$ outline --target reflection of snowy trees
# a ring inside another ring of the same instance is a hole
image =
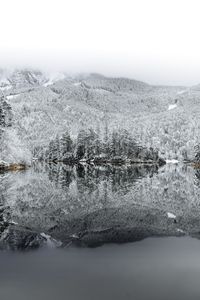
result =
[[[195,150],[195,156],[194,161],[198,163],[200,163],[200,145],[196,145],[194,148]]]
[[[111,190],[114,192],[122,192],[127,193],[133,186],[134,182],[135,182],[146,176],[153,176],[153,174],[157,173],[158,169],[156,165],[152,166],[148,165],[144,166],[139,165],[133,166],[120,166],[118,167],[110,165],[101,166],[92,166],[88,164],[84,165],[78,164],[74,166],[70,166],[59,164],[49,164],[46,170],[49,176],[49,180],[55,183],[57,187],[61,187],[65,189],[65,190],[69,188],[70,184],[74,181],[76,181],[76,186],[79,190],[78,191],[79,193],[88,191],[88,194],[95,192],[95,190],[100,189],[105,188],[104,184],[107,182],[106,186],[110,186]]]
[[[9,220],[19,224],[15,226],[22,231],[25,227],[31,228],[31,232],[44,232],[59,240],[70,238],[71,235],[81,232],[112,228],[119,229],[118,225],[127,234],[127,227],[137,226],[141,230],[145,225],[147,229],[152,225],[154,229],[164,228],[165,233],[172,232],[165,229],[170,227],[176,235],[178,228],[186,232],[199,232],[199,209],[200,189],[194,183],[195,171],[191,166],[183,165],[167,165],[163,168],[158,169],[154,166],[119,166],[107,165],[102,166],[80,165],[46,164],[42,166],[37,163],[25,172],[13,173],[6,177],[3,184],[6,194],[2,191],[1,195],[6,195],[4,206],[9,214]],[[177,224],[168,219],[167,212],[171,212],[177,216]],[[14,236],[9,232],[10,241],[23,237],[29,241],[29,236],[19,235]]]

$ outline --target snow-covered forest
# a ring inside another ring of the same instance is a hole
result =
[[[65,160],[69,156],[80,159],[92,159],[99,157],[105,157],[110,158],[119,157],[126,159],[148,156],[158,156],[164,159],[175,159],[182,160],[194,157],[194,146],[198,144],[200,128],[200,91],[199,86],[188,88],[184,87],[152,86],[139,81],[123,78],[108,78],[98,74],[81,74],[71,75],[64,73],[49,74],[44,72],[28,69],[20,70],[0,70],[1,110],[1,142],[0,161],[30,164],[33,159]],[[139,149],[143,151],[139,154],[135,154]]]
[[[1,91],[0,106],[0,166],[31,165],[25,172],[2,173],[0,191],[3,210],[0,216],[2,231],[0,239],[0,247],[15,249],[31,248],[50,243],[58,245],[84,240],[86,245],[98,242],[127,241],[154,235],[172,235],[197,234],[199,224],[196,220],[199,209],[199,170],[185,164],[166,164],[164,168],[158,167],[167,160],[182,161],[188,160],[199,161],[200,153],[199,141],[200,121],[200,91],[198,86],[189,88],[184,87],[152,86],[145,83],[124,78],[108,78],[98,74],[84,74],[70,75],[63,73],[52,74],[26,69],[26,70],[0,71],[0,87]],[[139,235],[134,233],[139,229]]]
[[[165,160],[161,160],[158,155],[158,150],[154,150],[153,148],[148,149],[144,147],[139,146],[135,140],[130,135],[127,130],[120,130],[109,133],[108,128],[105,135],[102,140],[99,135],[92,129],[87,130],[82,130],[78,133],[77,138],[73,141],[69,133],[68,132],[64,133],[61,137],[57,136],[54,140],[51,140],[46,150],[42,148],[35,148],[34,157],[42,161],[47,161],[56,162],[60,161],[68,163],[73,162],[82,162],[105,163],[111,162],[112,163],[137,163],[142,162],[163,164]]]

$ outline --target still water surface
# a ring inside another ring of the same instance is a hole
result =
[[[149,238],[139,242],[120,245],[106,245],[94,249],[88,248],[69,248],[66,250],[38,250],[37,252],[21,253],[1,253],[0,258],[1,269],[0,276],[0,299],[9,300],[13,299],[20,300],[68,299],[99,300],[104,299],[108,300],[113,299],[117,300],[126,299],[146,300],[175,299],[185,300],[192,299],[199,299],[200,291],[200,243],[198,240],[186,237],[179,238]]]
[[[200,299],[200,180],[199,171],[184,165],[167,165],[161,168],[139,167],[128,166],[124,167],[103,166],[99,167],[90,166],[36,165],[24,172],[0,174],[0,198],[1,202],[0,219],[1,226],[0,279],[0,299],[95,299]],[[31,251],[36,247],[38,251]],[[30,250],[25,252],[20,250]]]

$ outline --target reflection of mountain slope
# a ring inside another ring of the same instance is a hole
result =
[[[169,235],[178,236],[183,235],[183,233],[179,232],[176,225],[173,221],[169,220],[165,212],[158,209],[132,205],[124,206],[123,205],[118,208],[105,208],[80,217],[75,219],[71,218],[65,222],[61,222],[60,226],[56,226],[50,229],[51,235],[62,241],[64,246],[72,242],[78,245],[89,246],[97,246],[106,243],[118,243],[138,241],[151,236],[171,236]]]
[[[158,169],[131,167],[97,167],[81,166],[77,167],[57,165],[45,165],[41,167],[37,164],[34,169],[30,169],[24,172],[5,174],[1,175],[0,193],[1,197],[1,238],[4,246],[8,242],[11,248],[10,240],[14,239],[16,248],[20,248],[26,240],[36,239],[42,245],[47,242],[41,234],[44,233],[52,239],[60,240],[65,246],[72,242],[76,244],[92,246],[108,242],[121,242],[138,240],[150,236],[164,236],[189,234],[197,238],[200,224],[199,215],[199,206],[200,192],[199,188],[194,182],[194,171],[191,167],[170,165]]]

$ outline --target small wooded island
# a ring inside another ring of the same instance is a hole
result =
[[[111,164],[115,165],[134,164],[154,164],[161,165],[165,164],[165,160],[159,157],[158,150],[156,149],[143,147],[137,143],[127,130],[114,130],[108,134],[108,130],[104,135],[97,134],[92,128],[80,131],[74,140],[67,131],[60,136],[57,135],[55,139],[52,139],[46,148],[40,147],[35,148],[33,156],[40,161],[53,162],[62,162],[68,164],[86,163],[93,164]]]

